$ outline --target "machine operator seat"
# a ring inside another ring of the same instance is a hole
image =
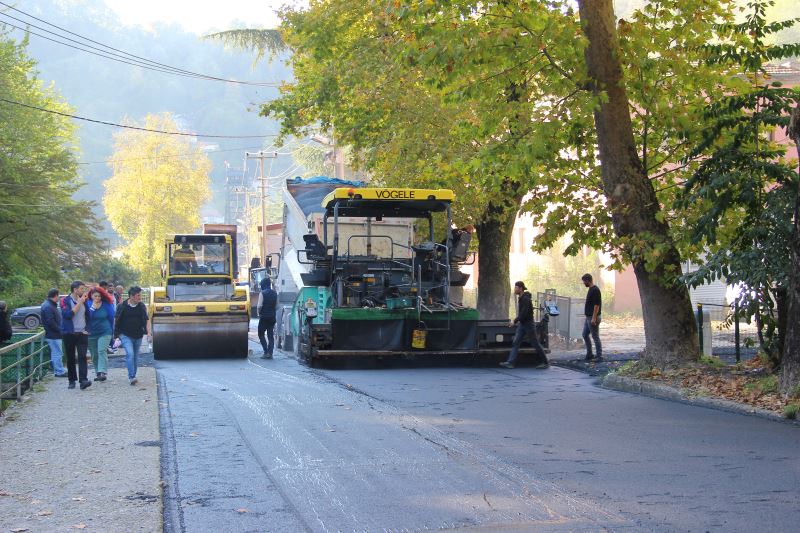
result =
[[[312,233],[303,235],[303,239],[306,246],[307,257],[312,260],[317,261],[325,261],[327,258],[327,249],[323,243],[320,240],[317,234]]]

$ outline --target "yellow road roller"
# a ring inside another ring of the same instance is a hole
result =
[[[218,357],[247,357],[250,304],[248,288],[235,285],[235,227],[232,235],[223,233],[181,234],[168,237],[165,243],[165,260],[162,266],[162,286],[151,288],[150,306],[154,359]]]

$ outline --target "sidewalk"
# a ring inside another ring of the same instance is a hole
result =
[[[139,368],[139,385],[129,386],[125,369],[110,367],[107,382],[95,382],[86,390],[67,390],[67,379],[50,377],[42,384],[45,390],[29,393],[21,404],[9,409],[0,422],[0,531],[42,531],[151,532],[162,531],[158,403],[154,368]]]

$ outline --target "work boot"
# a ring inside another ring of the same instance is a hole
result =
[[[69,389],[74,389],[76,386],[76,382],[74,381],[69,381],[68,388]]]
[[[91,386],[92,384],[92,382],[91,381],[87,379],[87,380],[81,382],[80,385],[80,389],[83,390]]]

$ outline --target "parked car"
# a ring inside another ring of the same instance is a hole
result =
[[[9,318],[12,325],[18,325],[28,329],[35,329],[41,325],[41,305],[29,306],[17,308],[13,310]],[[65,296],[60,294],[59,301]]]
[[[14,325],[18,325],[28,329],[34,329],[40,326],[41,322],[41,311],[40,306],[29,306],[27,307],[21,307],[13,310],[10,316],[10,322]]]

